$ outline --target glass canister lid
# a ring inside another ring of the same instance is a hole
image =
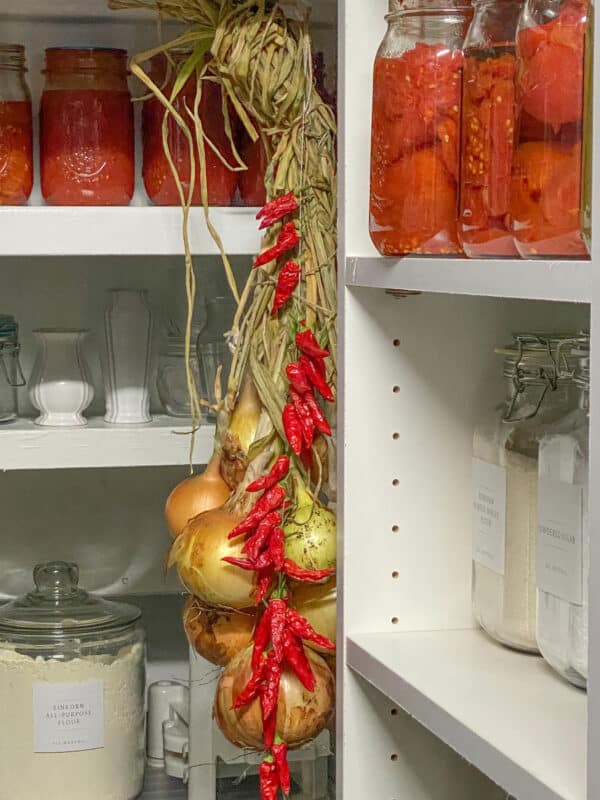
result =
[[[18,325],[12,315],[8,315],[0,314],[0,342],[10,339],[16,339],[18,332]]]
[[[512,378],[515,373],[520,373],[522,377],[540,378],[550,374],[555,380],[572,379],[576,361],[573,352],[577,347],[585,343],[585,336],[572,332],[566,333],[548,332],[513,333],[514,340],[512,344],[494,349],[496,353],[505,357],[505,375]]]
[[[0,635],[39,635],[56,637],[93,634],[100,631],[131,626],[141,617],[141,611],[132,605],[108,601],[91,595],[78,587],[79,571],[76,564],[59,561],[38,564],[33,570],[34,590],[0,607]]]

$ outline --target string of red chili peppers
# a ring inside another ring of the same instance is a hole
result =
[[[311,692],[315,690],[315,678],[304,648],[303,640],[334,652],[336,644],[315,631],[305,618],[288,605],[286,579],[309,582],[320,582],[331,576],[335,569],[305,570],[285,556],[285,535],[282,526],[284,510],[291,505],[282,483],[287,477],[290,467],[290,456],[282,455],[275,462],[269,473],[250,484],[245,491],[263,493],[245,519],[229,533],[230,540],[245,535],[246,539],[242,548],[245,558],[225,557],[225,561],[242,569],[256,572],[258,576],[256,605],[264,604],[264,610],[253,636],[252,675],[246,686],[234,701],[234,708],[243,707],[258,698],[261,706],[266,757],[259,769],[261,800],[276,800],[280,788],[286,797],[292,789],[287,756],[287,745],[277,734],[277,708],[281,674],[286,665],[293,670],[304,687]],[[335,399],[327,382],[324,361],[329,351],[320,348],[311,330],[307,329],[297,333],[295,341],[300,353],[300,358],[285,369],[290,383],[290,401],[283,410],[283,422],[290,449],[307,464],[315,430],[331,436],[331,430],[315,397],[314,389],[329,403]],[[279,222],[283,222],[276,244],[257,257],[253,266],[257,268],[278,259],[298,245],[299,238],[295,223],[283,219],[299,210],[298,201],[293,192],[267,204],[258,214],[261,230]],[[272,311],[275,315],[290,299],[301,277],[301,268],[294,260],[288,260],[279,272]]]

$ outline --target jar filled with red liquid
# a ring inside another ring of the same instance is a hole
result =
[[[25,205],[30,195],[33,184],[32,103],[29,89],[25,79],[26,72],[24,47],[20,45],[5,44],[0,46],[0,205]]]
[[[254,143],[248,134],[244,131],[242,135],[242,141],[241,158],[248,169],[238,172],[238,184],[241,202],[246,206],[257,207],[265,206],[266,200],[265,174],[268,164],[268,158],[261,136]]]
[[[477,0],[472,21],[464,46],[463,98],[461,128],[461,168],[459,238],[466,255],[473,257],[519,257],[513,241],[509,212],[510,207],[511,174],[514,143],[515,115],[514,83],[516,63],[515,48],[516,31],[524,0]]]
[[[166,109],[158,99],[151,97],[144,102],[142,114],[143,144],[143,178],[148,197],[155,205],[166,206],[180,205],[180,198],[175,180],[164,149],[163,140],[163,124]],[[203,79],[201,99],[199,109],[202,126],[205,134],[228,164],[236,166],[229,139],[226,133],[221,88],[209,79]],[[206,174],[209,206],[230,206],[237,187],[237,173],[229,169],[209,145],[205,143]],[[169,151],[186,195],[189,191],[191,176],[191,162],[188,139],[173,117],[169,115],[167,122]],[[174,101],[177,112],[189,123],[194,147],[195,171],[195,183],[191,202],[198,206],[202,201],[198,145],[194,124],[185,108],[193,110],[196,93],[196,76],[194,72]],[[164,95],[169,98],[175,78],[175,70],[191,55],[186,50],[170,54],[176,66],[169,65],[164,55],[158,54],[150,62],[149,75],[162,90]],[[238,121],[231,115],[233,134]]]
[[[582,143],[584,108],[585,52],[588,6],[587,0],[526,0],[517,32],[517,66],[516,93],[518,120],[518,135],[513,163],[511,211],[515,244],[523,257],[579,257],[588,255],[582,233],[582,216],[588,211],[582,208]]]
[[[374,70],[371,157],[370,232],[374,245],[383,255],[422,254],[457,254],[461,252],[457,231],[459,151],[459,121],[464,38],[472,15],[472,7],[461,0],[406,0],[400,10],[387,15],[388,30],[376,56]]]
[[[134,192],[134,132],[133,109],[127,82],[127,53],[123,50],[87,48],[51,48],[46,51],[45,85],[41,101],[40,118],[40,161],[42,192],[47,204],[71,206],[119,206],[129,204]]]

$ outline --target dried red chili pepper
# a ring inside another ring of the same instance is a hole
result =
[[[289,766],[287,758],[288,745],[285,743],[275,743],[271,748],[275,764],[277,768],[280,786],[285,796],[288,796],[291,791],[291,779]]]
[[[298,637],[311,642],[324,649],[335,650],[337,645],[329,639],[317,633],[307,620],[294,609],[287,607],[286,614],[286,622],[289,627]]]
[[[298,201],[293,191],[276,198],[265,204],[256,217],[257,220],[262,220],[259,230],[262,230],[270,226],[279,221],[289,214],[296,212],[299,208]]]
[[[302,684],[309,692],[313,692],[315,688],[315,678],[312,669],[300,640],[288,628],[284,635],[284,652],[286,661],[296,674]]]
[[[242,552],[246,553],[250,559],[257,559],[262,550],[268,545],[272,532],[281,522],[281,515],[276,512],[270,512],[259,524],[254,534],[247,539],[242,548]]]
[[[247,558],[247,559],[236,557],[227,556],[222,558],[221,560],[227,563],[247,571],[257,571],[257,565],[256,560]]]
[[[284,571],[287,576],[295,580],[307,582],[319,582],[329,577],[335,573],[335,568],[331,568],[319,570],[309,570],[302,568],[290,559],[286,558],[284,565]]]
[[[252,510],[242,522],[229,533],[228,539],[233,539],[245,533],[249,533],[255,530],[263,519],[271,512],[276,510],[282,506],[286,496],[285,490],[279,486],[274,486],[266,492],[256,503]]]
[[[305,405],[311,414],[311,418],[317,430],[325,435],[332,436],[332,431],[330,425],[323,413],[313,394],[312,393],[305,395],[304,400]]]
[[[273,487],[289,474],[290,460],[288,456],[282,454],[276,461],[268,474],[259,478],[251,483],[246,488],[246,492],[257,492],[263,490],[267,490]]]
[[[305,448],[309,449],[312,445],[315,429],[315,423],[311,409],[306,405],[302,397],[294,389],[290,389],[290,397],[295,409],[302,428],[302,434]]]
[[[267,595],[271,586],[274,574],[274,568],[271,566],[261,571],[257,585],[257,591],[255,605],[259,605]]]
[[[287,403],[283,410],[282,417],[282,421],[285,433],[292,451],[297,455],[301,454],[303,447],[303,441],[302,426],[297,414],[295,407],[292,403]]]
[[[276,734],[277,714],[277,710],[265,720],[263,720],[263,741],[266,748],[268,749],[272,747]]]
[[[278,663],[282,663],[284,656],[284,636],[287,625],[287,613],[288,607],[286,601],[279,599],[275,599],[270,601],[268,608],[269,612],[269,618],[268,622],[270,631],[270,638],[273,648],[274,656]]]
[[[294,248],[299,243],[299,236],[294,222],[291,221],[284,224],[278,236],[276,244],[261,253],[255,260],[253,264],[253,268],[257,268],[265,265],[275,260],[285,253]]]
[[[255,629],[253,636],[252,668],[255,673],[260,666],[262,659],[263,653],[269,643],[270,635],[270,621],[272,613],[270,603],[265,610],[260,620]]]
[[[292,362],[286,366],[286,374],[291,386],[301,395],[312,391],[312,386],[308,380],[305,372],[299,362]]]
[[[277,800],[278,792],[280,784],[278,769],[273,761],[267,759],[259,766],[259,776],[261,800]]]
[[[308,329],[296,334],[295,338],[296,344],[302,353],[312,359],[323,359],[329,356],[329,351],[320,347],[312,330]]]
[[[284,570],[285,560],[285,533],[281,528],[277,527],[272,531],[269,543],[269,551],[272,563],[275,571],[281,572]]]
[[[260,700],[264,727],[264,720],[268,720],[271,715],[276,713],[282,669],[281,664],[277,661],[274,650],[271,650],[266,660],[267,665],[265,671],[265,682],[260,692]]]
[[[311,361],[308,357],[302,356],[299,362],[307,377],[310,382],[324,399],[330,402],[334,402],[335,398],[331,389],[328,384],[324,375],[317,367],[315,362]]]
[[[288,260],[279,272],[271,314],[274,315],[280,310],[291,297],[301,277],[301,267],[294,260]]]
[[[267,659],[262,659],[258,667],[253,673],[246,685],[235,700],[233,705],[233,709],[237,709],[247,705],[259,696],[260,690],[265,678],[267,663]]]

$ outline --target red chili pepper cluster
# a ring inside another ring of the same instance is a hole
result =
[[[259,771],[262,800],[276,800],[280,788],[287,797],[290,791],[290,777],[287,759],[287,745],[278,739],[276,730],[279,689],[282,672],[286,665],[293,670],[307,691],[315,691],[315,678],[304,648],[303,640],[313,643],[325,649],[335,650],[335,644],[315,631],[305,618],[289,606],[284,593],[282,578],[287,577],[295,580],[318,582],[331,576],[335,569],[317,570],[304,570],[285,556],[285,534],[281,527],[282,513],[286,506],[286,490],[280,484],[288,475],[291,461],[286,454],[277,458],[269,473],[248,484],[246,492],[263,492],[245,519],[228,534],[230,539],[245,535],[246,539],[242,548],[245,558],[224,557],[225,562],[259,574],[256,604],[262,603],[274,586],[278,586],[277,597],[272,594],[254,633],[254,647],[252,657],[252,675],[247,684],[234,701],[234,708],[241,708],[258,698],[261,705],[265,747],[269,752]]]
[[[328,350],[320,348],[312,331],[308,329],[296,334],[295,341],[301,355],[297,361],[289,364],[286,368],[286,374],[290,383],[289,400],[282,413],[282,420],[285,433],[291,448],[295,454],[301,456],[305,464],[310,463],[310,451],[316,430],[330,437],[332,433],[331,428],[315,396],[315,390],[328,402],[334,402],[334,394],[326,379],[325,359],[330,355]]]
[[[255,260],[253,264],[253,268],[257,268],[265,265],[277,259],[282,255],[296,247],[299,241],[299,236],[296,227],[295,222],[289,221],[284,224],[280,230],[276,244],[262,252]]]

